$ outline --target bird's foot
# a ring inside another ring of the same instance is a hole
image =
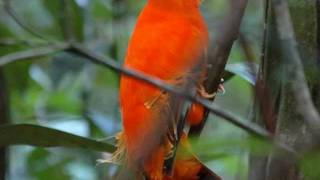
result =
[[[208,99],[214,98],[216,96],[216,92],[212,93],[208,93],[205,89],[203,85],[200,85],[197,90],[198,94],[202,97]]]
[[[223,78],[222,80],[221,78],[220,83],[218,86],[217,92],[211,93],[209,93],[207,92],[202,84],[200,85],[199,86],[197,90],[198,94],[202,97],[208,99],[214,98],[215,97],[218,91],[219,92],[223,94],[225,94],[226,91],[223,84],[224,80]]]

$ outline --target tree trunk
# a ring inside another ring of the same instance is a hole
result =
[[[295,93],[294,87],[297,82],[295,77],[292,77],[292,72],[297,70],[296,64],[287,54],[285,46],[288,47],[285,43],[291,43],[297,41],[297,55],[300,55],[303,66],[305,77],[312,93],[312,99],[319,110],[319,87],[320,82],[319,69],[319,51],[317,55],[316,29],[317,15],[316,10],[319,10],[319,7],[315,8],[316,0],[299,0],[287,0],[290,11],[291,18],[295,33],[291,42],[286,42],[287,40],[281,38],[279,23],[276,26],[275,19],[275,6],[273,6],[269,14],[267,40],[266,56],[262,63],[261,73],[271,95],[271,100],[277,120],[277,124],[275,134],[275,139],[287,145],[300,154],[309,150],[315,145],[314,139],[298,107],[299,101]],[[303,175],[299,171],[297,160],[292,156],[275,151],[265,157],[261,157],[257,158],[252,156],[250,163],[251,168],[249,176],[251,180],[265,179],[276,180],[288,179],[289,180],[302,179]],[[286,1],[278,0],[273,0],[273,5],[281,6],[286,7]],[[260,124],[266,125],[259,116]],[[318,47],[319,49],[320,39],[318,34]],[[285,15],[285,13],[280,14]]]

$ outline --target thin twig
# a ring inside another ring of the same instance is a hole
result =
[[[185,92],[177,89],[172,86],[168,85],[163,81],[155,77],[151,77],[135,70],[130,69],[121,67],[120,65],[113,60],[106,58],[103,56],[92,52],[79,45],[63,43],[60,43],[44,47],[17,52],[6,55],[0,58],[0,66],[17,61],[22,60],[44,56],[56,52],[63,51],[67,51],[83,57],[92,62],[106,67],[121,73],[125,75],[130,76],[148,83],[167,91],[185,98],[190,101],[198,103],[202,105],[210,111],[217,115],[222,117],[231,123],[253,134],[258,136],[267,138],[271,137],[269,133],[260,127],[254,124],[250,123],[227,111],[215,104],[213,104],[207,100],[201,99]]]
[[[256,126],[239,119],[238,117],[226,111],[218,106],[213,104],[210,107],[210,103],[202,99],[199,99],[193,96],[177,90],[170,86],[167,86],[162,82],[153,78],[150,78],[140,73],[135,72],[131,70],[122,69],[119,65],[112,61],[108,63],[101,61],[101,57],[100,57],[75,45],[71,47],[67,44],[59,44],[47,47],[19,52],[7,55],[0,58],[0,66],[8,63],[22,59],[32,58],[42,56],[55,52],[65,50],[69,50],[81,55],[90,59],[94,62],[108,67],[121,72],[125,74],[147,82],[163,89],[181,96],[183,96],[187,99],[201,104],[210,111],[218,115],[223,117],[230,122],[256,135],[264,137],[269,137],[269,133],[268,133],[263,129],[258,126]],[[215,63],[213,59],[219,59],[223,58],[219,66],[225,66],[227,58],[226,57],[229,53],[233,42],[237,36],[238,30],[233,29],[239,29],[241,20],[247,0],[239,0],[243,6],[239,6],[240,11],[232,11],[228,23],[225,27],[224,31],[228,31],[227,33],[223,33],[217,45],[213,50],[213,52],[219,52],[213,56],[211,63],[211,67],[215,67]],[[10,0],[5,0],[5,8],[9,15],[23,28],[30,33],[39,38],[46,40],[42,36],[37,33],[32,29],[21,21],[19,19],[14,12],[10,5]],[[222,73],[224,68],[219,68],[220,76]],[[232,4],[234,5],[231,7],[235,8],[237,3]],[[240,17],[240,19],[236,18],[236,20],[232,19],[235,17]],[[216,51],[221,49],[225,51]]]
[[[25,40],[27,39],[19,39],[5,38],[1,38],[0,41],[0,46],[14,46],[21,45],[32,46],[36,46],[48,44],[47,42],[29,39]]]
[[[87,58],[91,61],[95,63],[112,69],[116,71],[120,72],[125,75],[130,76],[148,83],[167,91],[185,98],[190,101],[198,103],[202,105],[211,112],[217,115],[222,117],[231,123],[251,133],[261,137],[270,137],[270,134],[266,131],[258,126],[242,119],[235,115],[225,110],[216,104],[212,104],[209,100],[201,99],[185,92],[177,89],[172,86],[168,85],[163,81],[155,77],[151,77],[135,70],[124,68],[119,65],[115,62],[111,60],[104,58],[104,57],[91,52],[88,50],[78,45],[72,45],[69,51]]]
[[[28,50],[11,54],[10,55],[6,55],[4,59],[0,58],[0,66],[7,64],[1,61],[4,60],[8,63],[15,61],[23,60],[26,58],[33,58],[50,54],[54,52],[60,51],[64,51],[71,52],[75,54],[83,57],[87,60],[96,64],[101,65],[128,76],[138,79],[162,89],[166,91],[185,98],[190,101],[198,103],[202,105],[211,112],[221,117],[227,121],[244,130],[254,135],[268,140],[273,141],[272,135],[264,129],[257,125],[241,118],[215,104],[210,101],[196,97],[183,91],[176,89],[172,86],[168,85],[163,81],[157,78],[149,76],[137,71],[122,67],[117,63],[115,61],[98,54],[94,53],[79,45],[72,45],[64,43],[59,44],[54,47],[50,47],[38,48],[39,52],[34,53],[36,54],[30,54],[35,50]],[[288,152],[295,154],[291,148],[280,142],[274,141],[275,145]]]
[[[111,69],[119,73],[126,75],[153,85],[166,91],[182,97],[192,102],[196,102],[204,107],[209,111],[221,117],[225,120],[246,131],[256,136],[263,138],[272,142],[279,148],[295,156],[297,155],[294,150],[290,147],[283,143],[276,140],[274,142],[272,134],[271,134],[263,128],[255,124],[243,119],[236,115],[215,104],[210,101],[205,99],[199,98],[184,91],[179,90],[159,79],[134,70],[122,67],[114,61],[92,52],[78,45],[72,45],[69,51],[86,58],[92,62],[106,67]]]
[[[16,52],[2,56],[1,58],[0,56],[0,66],[1,66],[17,61],[22,60],[39,57],[44,56],[45,56],[52,53],[61,51],[66,50],[70,47],[70,45],[65,43],[56,43],[58,44],[54,44],[42,47]]]
[[[8,15],[22,28],[27,32],[36,37],[43,40],[47,41],[47,39],[38,33],[33,29],[22,21],[20,19],[15,12],[11,6],[11,1],[9,0],[4,0],[4,8]]]

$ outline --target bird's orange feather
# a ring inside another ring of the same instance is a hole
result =
[[[207,45],[208,39],[208,35],[207,28],[199,10],[199,0],[149,0],[140,15],[137,22],[132,36],[130,40],[124,65],[125,67],[137,70],[151,76],[159,78],[178,87],[177,79],[183,79],[189,76],[191,71],[199,64],[199,59],[203,54]],[[122,76],[120,86],[120,100],[124,131],[123,136],[127,152],[126,154],[129,167],[136,171],[140,170],[146,171],[151,178],[153,173],[155,177],[163,170],[158,168],[163,164],[165,154],[168,150],[165,135],[169,132],[167,116],[162,112],[169,103],[170,99],[169,95],[163,95],[161,90],[144,82],[136,80],[130,77]],[[147,107],[146,102],[150,101],[161,96],[154,107]]]

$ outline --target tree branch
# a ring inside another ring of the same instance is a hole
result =
[[[107,59],[102,56],[93,53],[78,45],[72,45],[69,51],[86,58],[95,63],[112,69],[125,75],[130,76],[148,83],[153,85],[164,90],[174,94],[185,98],[190,101],[198,103],[202,105],[211,112],[217,115],[222,117],[231,123],[255,135],[262,137],[269,138],[270,134],[266,131],[258,126],[250,123],[227,111],[215,104],[211,104],[211,102],[207,100],[199,98],[180,90],[176,89],[172,86],[168,85],[163,81],[159,79],[154,77],[150,77],[140,72],[130,69],[122,67],[115,62],[111,60]]]
[[[210,111],[224,118],[228,121],[237,126],[245,130],[258,136],[265,137],[270,137],[269,133],[263,129],[256,125],[248,123],[248,121],[243,120],[235,115],[228,112],[216,105],[212,104],[208,101],[203,99],[200,99],[183,91],[175,89],[174,87],[168,85],[161,80],[154,77],[150,77],[140,72],[121,67],[119,64],[112,60],[104,57],[100,55],[94,53],[84,48],[79,45],[72,45],[64,43],[60,43],[44,47],[17,52],[10,54],[4,56],[0,58],[0,66],[16,61],[39,57],[47,55],[55,52],[62,51],[68,51],[84,57],[92,62],[106,67],[121,73],[125,75],[134,77],[135,78],[146,82],[167,91],[183,97],[191,101],[201,104]]]
[[[209,111],[221,117],[225,120],[234,125],[256,136],[263,138],[272,142],[281,150],[291,154],[294,156],[296,155],[295,151],[286,145],[278,141],[274,141],[272,136],[269,132],[257,125],[241,118],[215,104],[208,100],[201,98],[199,98],[183,91],[176,89],[172,86],[167,84],[163,81],[155,77],[152,77],[138,71],[122,67],[115,62],[115,61],[94,53],[78,45],[71,45],[69,51],[86,58],[92,62],[112,69],[112,70],[145,82],[155,86],[161,89],[174,94],[182,97],[189,101],[198,103],[204,107]]]
[[[47,42],[29,39],[27,40],[23,39],[19,39],[5,38],[1,38],[0,41],[0,46],[9,46],[24,45],[31,46],[44,45],[44,43],[47,44]]]
[[[209,111],[224,118],[233,124],[249,132],[262,137],[270,137],[270,134],[258,126],[246,122],[234,115],[213,104],[211,106],[209,101],[198,98],[169,86],[168,86],[160,80],[154,78],[150,78],[141,73],[135,72],[131,70],[121,68],[120,66],[113,61],[105,62],[102,57],[83,49],[77,45],[59,44],[41,48],[28,50],[10,54],[0,58],[0,66],[19,60],[33,58],[42,56],[59,51],[69,51],[74,52],[82,56],[86,57],[93,62],[111,68],[124,74],[144,81],[154,85],[174,94],[182,96],[187,99],[203,105]],[[209,76],[208,85],[212,92],[216,90],[219,83],[221,75],[226,64],[228,56],[232,46],[233,42],[237,37],[240,24],[247,2],[247,0],[240,0],[235,3],[231,3],[232,6],[230,12],[230,16],[226,17],[228,23],[222,28],[220,38],[217,39],[217,44],[211,50],[209,56],[209,62],[211,69],[209,72]],[[19,19],[11,8],[10,0],[5,0],[5,8],[8,14],[24,29],[35,36],[41,39],[45,39],[28,26],[21,21]]]
[[[43,56],[45,56],[52,53],[61,51],[66,50],[71,47],[70,46],[70,45],[66,43],[59,43],[55,44],[49,45],[43,47],[35,48],[27,50],[15,52],[15,53],[8,54],[1,57],[0,58],[0,66],[2,66],[6,64],[21,60],[27,60],[25,59],[35,58]]]
[[[208,77],[205,85],[207,92],[212,93],[217,91],[224,70],[234,41],[237,39],[240,27],[241,22],[247,5],[247,0],[231,0],[230,3],[231,7],[230,8],[229,15],[223,20],[223,24],[220,27],[219,33],[216,40],[210,44],[208,55]],[[202,131],[208,117],[208,111],[206,111],[205,117],[200,125],[194,126],[190,128],[189,134],[195,136],[199,136]]]

